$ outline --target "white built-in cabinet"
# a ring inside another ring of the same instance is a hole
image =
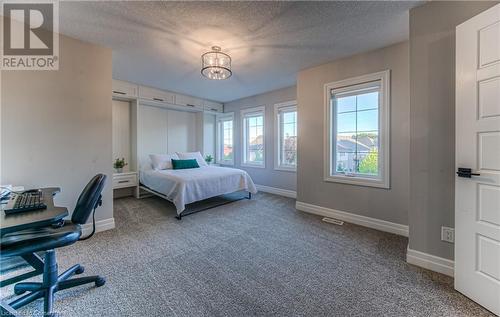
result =
[[[215,160],[216,146],[216,115],[213,113],[202,112],[197,114],[197,126],[200,127],[197,131],[197,140],[198,150],[205,155],[203,156],[211,155]]]
[[[148,87],[140,86],[139,88],[138,86],[139,94],[139,98],[142,99],[151,101],[162,102],[172,104],[176,103],[175,102],[175,94],[161,90]]]
[[[122,173],[114,173],[112,181],[114,192],[114,197],[121,197],[131,195],[135,195],[138,190],[138,175],[136,167],[136,151],[134,146],[135,134],[135,126],[132,118],[133,110],[137,103],[136,97],[131,96],[134,92],[134,88],[129,86],[123,85],[119,92],[124,92],[118,96],[114,96],[112,102],[112,152],[113,154],[112,161],[118,158],[124,158],[128,165],[124,168]]]
[[[113,79],[113,159],[124,157],[129,164],[122,174],[115,174],[113,181],[116,197],[123,196],[122,191],[127,188],[136,189],[130,193],[139,197],[139,172],[145,164],[149,164],[149,154],[158,153],[156,154],[191,151],[200,151],[204,156],[209,155],[215,157],[216,131],[216,115],[223,112],[223,105],[219,103],[194,97]]]
[[[120,98],[137,98],[138,94],[138,86],[134,84],[122,81],[117,80],[113,80],[112,85],[112,90],[113,96]]]
[[[223,105],[220,103],[191,96],[186,95],[135,84],[119,80],[113,80],[113,97],[120,98],[125,98],[138,99],[147,102],[154,102],[157,106],[161,106],[173,108],[177,106],[179,110],[185,109],[187,111],[204,111],[218,113],[223,113]]]
[[[175,102],[175,104],[181,106],[196,109],[202,111],[203,111],[204,107],[204,100],[197,98],[189,96],[183,95],[176,95]]]
[[[124,158],[128,162],[130,162],[131,156],[131,136],[130,113],[130,101],[125,100],[113,99],[112,102],[112,146],[113,160],[117,158]],[[126,166],[123,171],[129,171],[130,166]]]
[[[210,101],[205,101],[204,108],[205,111],[218,113],[222,113],[223,111],[223,106],[222,104]]]

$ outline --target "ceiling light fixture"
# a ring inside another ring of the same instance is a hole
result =
[[[221,52],[221,48],[217,46],[213,46],[211,51],[204,53],[201,57],[202,61],[202,65],[201,74],[209,79],[216,80],[223,80],[228,78],[232,75],[231,66],[231,58],[228,54]]]

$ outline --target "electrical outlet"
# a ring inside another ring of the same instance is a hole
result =
[[[447,242],[454,243],[454,228],[442,226],[441,229],[441,240]]]

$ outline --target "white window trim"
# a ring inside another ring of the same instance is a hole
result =
[[[325,84],[324,89],[324,181],[364,186],[376,187],[390,189],[390,70],[387,70],[379,72]],[[333,153],[332,144],[332,126],[330,101],[331,97],[331,90],[349,86],[362,84],[373,81],[381,81],[381,105],[379,105],[379,146],[381,150],[379,154],[380,173],[381,177],[376,179],[359,176],[349,176],[337,174],[332,176],[332,157]]]
[[[233,166],[234,164],[235,149],[234,134],[235,127],[234,116],[234,112],[227,112],[229,113],[217,114],[216,117],[216,162],[221,165],[228,165]],[[225,160],[221,158],[220,146],[224,146],[221,143],[221,133],[219,124],[224,121],[228,121],[230,120],[234,121],[233,122],[232,133],[231,140],[232,138],[233,150],[233,160]]]
[[[296,166],[284,165],[280,165],[280,147],[281,139],[280,130],[281,132],[280,125],[279,114],[281,109],[292,109],[297,110],[297,100],[294,100],[275,104],[274,107],[274,140],[274,170],[292,172],[296,172]]]
[[[259,107],[245,108],[240,111],[241,122],[240,120],[241,126],[241,166],[244,167],[261,168],[265,168],[266,154],[266,144],[265,140],[266,136],[265,127],[265,106],[257,106]],[[245,116],[248,114],[255,113],[258,112],[262,112],[263,120],[263,134],[264,132],[263,141],[263,149],[264,147],[263,156],[263,163],[259,164],[246,162],[246,145],[245,141],[246,137],[245,120]]]

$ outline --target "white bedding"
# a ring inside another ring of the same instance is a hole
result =
[[[257,190],[250,176],[243,170],[232,168],[212,166],[204,166],[199,168],[172,170],[174,169],[160,170],[145,170],[140,172],[140,182],[147,187],[166,196],[176,207],[178,215],[185,209],[185,205],[194,202],[216,196],[243,190],[256,194]]]

